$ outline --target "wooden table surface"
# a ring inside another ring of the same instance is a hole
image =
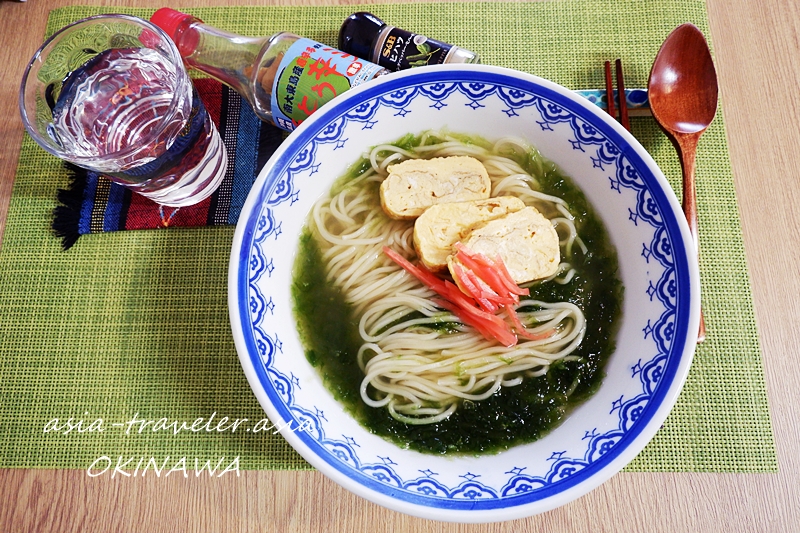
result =
[[[204,478],[89,478],[83,470],[0,470],[0,531],[99,532],[145,531],[149,533],[183,531],[362,531],[374,528],[390,531],[457,531],[762,532],[800,531],[800,332],[800,245],[800,191],[800,4],[795,0],[707,0],[737,195],[739,201],[779,463],[778,474],[620,473],[591,493],[557,510],[514,522],[479,525],[449,524],[407,517],[356,497],[317,472],[273,471],[243,472],[241,477]],[[41,42],[49,9],[77,3],[107,6],[162,7],[164,0],[31,0],[26,3],[0,0],[0,234],[3,229],[23,131],[17,105],[18,86],[25,63]],[[181,0],[180,7],[225,5],[221,0]],[[246,0],[239,3],[267,5],[277,0]],[[290,0],[298,4],[315,4],[324,0]],[[347,0],[328,0],[342,4],[355,4]]]

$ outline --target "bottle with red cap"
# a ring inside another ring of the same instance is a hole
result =
[[[287,32],[278,33],[269,37],[247,37],[227,32],[204,23],[196,17],[168,8],[162,8],[155,12],[150,21],[164,30],[175,42],[187,66],[201,71],[232,87],[249,103],[260,118],[290,132],[321,106],[348,89],[389,72],[385,68],[315,41]]]

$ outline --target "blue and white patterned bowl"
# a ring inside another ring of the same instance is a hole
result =
[[[567,89],[534,76],[502,68],[470,65],[422,68],[391,75],[352,90],[323,107],[289,137],[264,168],[246,201],[234,238],[229,277],[229,301],[233,332],[240,360],[253,391],[273,423],[284,428],[282,434],[309,463],[346,488],[378,504],[417,516],[448,521],[484,522],[514,519],[551,509],[579,497],[611,477],[637,455],[660,427],[676,400],[692,361],[699,319],[699,279],[692,242],[677,199],[658,167],[638,142],[605,113]],[[548,435],[534,443],[518,446],[500,454],[477,457],[433,456],[405,450],[363,429],[333,398],[306,359],[292,319],[291,276],[301,230],[312,203],[369,147],[413,133],[442,128],[492,139],[509,134],[524,137],[577,182],[603,220],[617,249],[625,292],[617,348],[607,366],[607,376],[598,392]]]

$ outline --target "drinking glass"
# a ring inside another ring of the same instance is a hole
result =
[[[225,174],[228,162],[227,152],[218,132],[196,92],[174,43],[161,29],[140,18],[124,15],[99,15],[80,20],[60,30],[44,43],[29,62],[21,84],[19,103],[24,124],[31,137],[49,153],[78,166],[104,175],[116,182],[163,205],[179,207],[198,203],[215,191]]]

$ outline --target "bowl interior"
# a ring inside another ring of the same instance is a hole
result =
[[[675,195],[654,162],[634,138],[600,110],[561,87],[540,78],[505,69],[471,65],[413,69],[355,89],[325,106],[293,133],[265,167],[250,194],[237,227],[231,259],[229,285],[231,319],[238,353],[252,389],[274,424],[284,426],[283,435],[313,466],[354,492],[390,508],[423,517],[468,522],[505,520],[534,514],[568,502],[602,483],[636,456],[666,418],[686,377],[693,353],[699,313],[699,284],[690,238]],[[312,204],[370,147],[412,133],[442,129],[494,139],[508,134],[524,138],[558,165],[581,188],[604,223],[619,255],[620,275],[625,288],[617,348],[606,366],[606,377],[599,391],[543,439],[498,454],[475,457],[434,456],[403,449],[365,430],[333,398],[306,359],[292,319],[292,270],[300,233]]]

